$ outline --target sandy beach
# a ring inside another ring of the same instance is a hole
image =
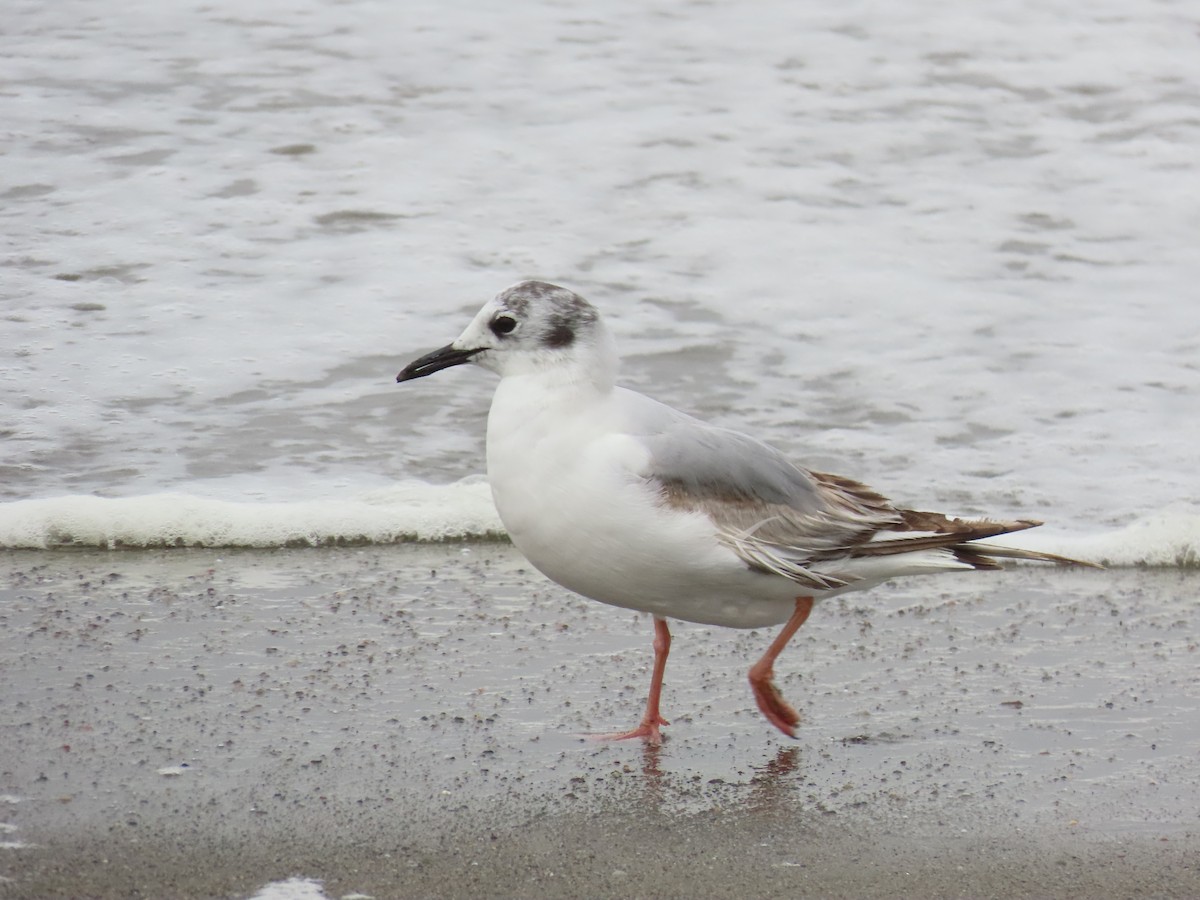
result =
[[[993,575],[910,580],[822,605],[780,662],[778,683],[805,717],[799,739],[790,741],[761,720],[745,684],[744,671],[771,634],[679,625],[664,696],[668,740],[659,748],[588,741],[583,734],[630,726],[639,716],[651,656],[648,618],[581,600],[542,579],[505,543],[271,551],[5,552],[0,627],[4,680],[0,765],[0,896],[17,898],[249,898],[268,884],[296,877],[320,882],[327,897],[795,897],[1184,897],[1200,895],[1200,845],[1194,572],[1175,570],[1074,571],[1024,567]]]

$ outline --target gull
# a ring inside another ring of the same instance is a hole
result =
[[[660,701],[671,636],[667,619],[744,629],[784,625],[748,675],[758,709],[781,732],[794,738],[800,717],[773,682],[775,660],[808,617],[816,602],[846,591],[866,589],[896,576],[1001,568],[998,557],[1075,564],[1065,557],[980,542],[1041,524],[1028,518],[1011,521],[968,520],[896,507],[874,490],[851,479],[800,468],[771,446],[736,431],[714,426],[617,384],[618,358],[615,345],[596,308],[573,291],[537,280],[511,286],[486,304],[453,342],[408,364],[396,377],[401,383],[469,362],[501,376],[488,414],[486,448],[488,478],[499,517],[516,548],[543,574],[573,592],[607,604],[649,613],[654,620],[654,664],[644,716],[634,729],[600,737],[662,742]]]

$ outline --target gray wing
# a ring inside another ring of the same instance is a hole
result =
[[[903,527],[903,517],[886,499],[858,482],[801,469],[773,448],[743,434],[705,424],[671,410],[675,415],[649,434],[640,435],[652,454],[648,478],[656,482],[665,506],[702,512],[713,522],[718,537],[752,568],[779,574],[821,591],[844,585],[848,580],[813,570],[812,563],[847,557],[882,529]]]
[[[970,547],[968,542],[1038,525],[1032,520],[1004,522],[962,520],[938,514],[897,508],[877,492],[854,480],[800,468],[773,448],[746,435],[712,426],[663,407],[672,414],[666,419],[660,411],[651,433],[639,435],[651,452],[649,479],[656,483],[665,506],[702,512],[713,522],[718,538],[751,568],[780,575],[815,590],[831,590],[858,580],[854,568],[837,562],[930,550],[946,550],[965,568],[996,568],[998,564],[983,554],[1009,555],[984,546]],[[1059,562],[1057,558],[1035,553],[1036,558]]]

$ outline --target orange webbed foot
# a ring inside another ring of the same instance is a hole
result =
[[[772,679],[770,670],[756,678],[756,673],[752,668],[750,677],[751,685],[757,705],[764,716],[779,730],[790,737],[796,738],[796,728],[801,720],[799,714],[784,698]]]
[[[645,719],[634,729],[624,732],[606,733],[587,735],[589,740],[600,741],[618,741],[638,738],[643,739],[647,744],[657,745],[662,743],[663,737],[660,730],[660,726],[667,726],[669,722],[658,715],[652,719]]]

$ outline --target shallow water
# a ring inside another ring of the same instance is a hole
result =
[[[177,494],[250,503],[353,498],[400,481],[442,484],[479,472],[489,376],[463,370],[399,388],[390,379],[405,361],[454,337],[481,302],[519,277],[541,277],[573,286],[602,308],[626,351],[626,381],[677,406],[768,439],[805,464],[867,480],[898,501],[971,514],[1036,516],[1077,534],[1174,513],[1178,538],[1194,546],[1200,503],[1195,487],[1200,261],[1194,251],[1200,77],[1185,8],[1017,3],[954,13],[927,4],[758,7],[753,15],[713,5],[618,3],[597,11],[569,4],[293,4],[253,15],[230,3],[186,8],[67,1],[17,4],[4,37],[6,150],[3,342],[10,352],[0,371],[0,499]],[[466,533],[453,493],[445,495],[443,525]]]

